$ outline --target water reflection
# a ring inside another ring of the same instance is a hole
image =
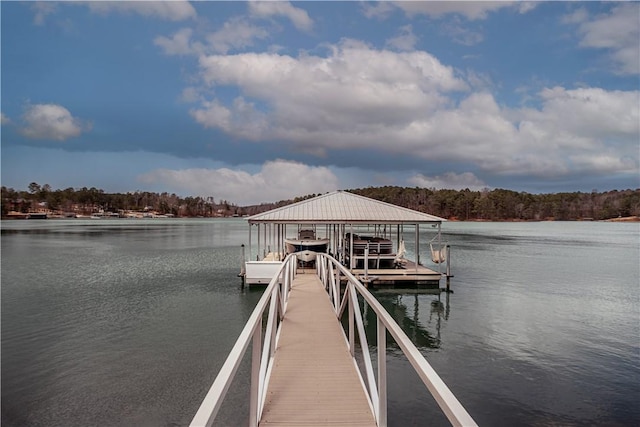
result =
[[[440,348],[442,340],[441,330],[443,323],[447,321],[450,315],[450,294],[442,293],[438,290],[434,291],[424,290],[394,289],[396,290],[379,290],[373,292],[374,296],[393,318],[416,346],[420,349],[436,349]],[[375,346],[377,318],[375,312],[363,301],[363,317],[368,342]],[[398,345],[393,338],[387,335],[387,348],[397,349]]]

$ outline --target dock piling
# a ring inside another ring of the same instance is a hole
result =
[[[244,287],[246,274],[245,259],[245,246],[243,243],[241,246],[241,267],[238,276],[242,278],[242,284]]]

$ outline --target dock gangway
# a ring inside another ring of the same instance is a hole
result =
[[[331,309],[322,312],[322,324],[329,328],[339,325],[338,340],[343,349],[336,354],[347,358],[347,364],[355,374],[349,386],[361,393],[348,392],[352,396],[362,395],[371,423],[361,425],[387,426],[387,384],[386,351],[387,334],[393,338],[453,426],[475,426],[476,423],[396,322],[361,282],[334,258],[326,254],[318,254],[312,278],[307,269],[299,272],[296,254],[291,254],[286,259],[267,287],[199,408],[191,423],[192,427],[211,426],[240,365],[251,343],[251,372],[249,404],[249,426],[275,425],[268,416],[275,412],[273,402],[277,401],[290,410],[283,414],[298,417],[300,412],[312,412],[309,416],[319,413],[311,406],[332,404],[321,401],[322,390],[306,388],[278,395],[279,391],[290,387],[279,387],[269,382],[283,381],[278,373],[284,365],[304,366],[314,371],[314,363],[326,363],[326,354],[322,362],[305,359],[304,363],[291,363],[299,356],[300,346],[293,350],[287,338],[292,329],[318,328],[318,321],[303,321],[310,316],[296,317],[295,313],[309,312],[309,307],[297,307],[296,304],[313,304],[314,308],[324,304]],[[359,302],[359,295],[377,315],[377,368],[374,372]],[[332,380],[330,390],[323,394],[335,400],[337,383]],[[288,401],[294,396],[298,400],[314,402],[314,405],[300,406]],[[308,371],[301,370],[284,381],[309,375]],[[340,419],[344,425],[355,424],[354,420]],[[348,315],[345,329],[339,320]],[[327,424],[326,415],[317,424]],[[315,342],[310,345],[329,345],[324,342]],[[312,294],[317,295],[315,300],[308,298]],[[360,344],[359,356],[355,344]],[[306,392],[310,396],[299,396]]]

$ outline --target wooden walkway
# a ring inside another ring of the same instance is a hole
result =
[[[276,352],[260,426],[375,426],[376,424],[361,381],[348,349],[342,330],[329,301],[328,296],[314,270],[305,272],[299,269],[293,284]]]

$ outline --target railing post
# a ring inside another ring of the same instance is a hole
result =
[[[326,280],[323,284],[325,288],[328,292],[330,300],[332,300],[333,296],[333,286],[334,282],[333,271],[333,265],[332,263],[328,263],[328,274]]]
[[[333,298],[334,306],[336,310],[337,313],[340,307],[340,300],[341,278],[341,273],[339,268],[336,268],[334,275],[334,287]]]
[[[348,312],[349,322],[348,320],[349,328],[349,348],[351,356],[354,357],[355,355],[355,333],[354,328],[355,312],[351,299],[355,297],[355,291],[354,286],[350,281],[347,287],[348,293],[349,294],[344,296],[350,300],[347,303],[348,308]]]
[[[327,265],[326,261],[325,260],[321,260],[321,281],[324,285],[326,283]]]
[[[379,399],[377,419],[378,419],[378,427],[387,427],[387,383],[386,360],[386,327],[379,316],[377,319],[377,346],[378,376],[378,395]]]
[[[259,388],[260,364],[262,344],[261,333],[262,335],[262,323],[259,322],[253,332],[252,347],[251,383],[250,393],[249,424],[250,427],[258,427],[258,420],[259,396],[260,392]]]

